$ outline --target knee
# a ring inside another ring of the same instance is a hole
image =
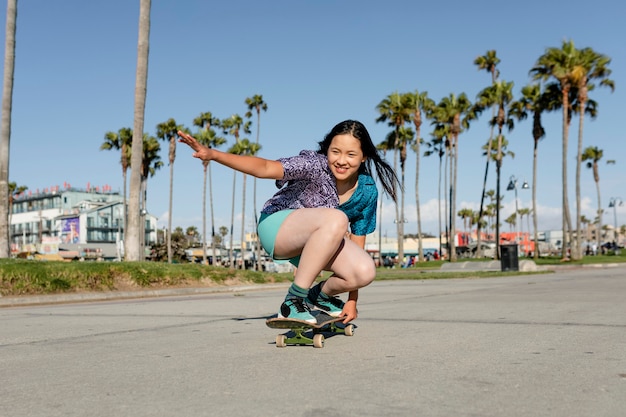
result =
[[[324,222],[324,227],[328,233],[342,240],[346,234],[348,230],[349,222],[347,216],[342,211],[333,209],[327,217]]]
[[[371,257],[367,256],[369,257],[363,261],[358,263],[355,267],[356,269],[355,273],[356,273],[357,284],[359,288],[364,287],[368,285],[374,281],[376,274],[376,269],[374,261]]]

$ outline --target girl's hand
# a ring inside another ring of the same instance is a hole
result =
[[[357,308],[356,305],[356,300],[348,300],[345,304],[342,313],[344,319],[342,323],[346,324],[351,321],[357,318],[358,314]]]
[[[195,159],[196,158],[200,159],[204,161],[210,161],[213,159],[211,149],[201,144],[192,136],[182,131],[178,131],[179,142],[187,145],[195,151],[192,155]]]

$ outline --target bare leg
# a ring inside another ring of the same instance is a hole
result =
[[[318,275],[326,266],[334,263],[334,259],[342,245],[345,245],[344,238],[348,228],[348,220],[344,213],[337,209],[323,208],[307,208],[296,210],[287,217],[281,226],[277,234],[274,249],[274,255],[277,259],[284,258],[290,258],[300,255],[301,259],[293,282],[301,288],[308,289],[313,283]]]
[[[370,255],[359,246],[347,238],[342,248],[331,262],[325,269],[332,271],[334,273],[324,284],[322,289],[324,293],[331,296],[346,292],[353,291],[368,285],[374,280],[376,273],[375,263]]]

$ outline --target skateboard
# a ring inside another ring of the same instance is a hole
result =
[[[326,332],[344,334],[347,336],[353,336],[355,327],[353,324],[339,325],[337,323],[345,319],[342,317],[333,317],[323,312],[312,312],[318,323],[309,323],[305,321],[294,319],[273,317],[266,320],[266,325],[271,328],[278,329],[287,329],[291,331],[276,336],[276,347],[285,347],[288,345],[312,345],[316,348],[323,348],[325,338],[322,332]]]

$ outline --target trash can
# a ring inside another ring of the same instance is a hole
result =
[[[518,244],[509,244],[507,245],[500,245],[501,261],[501,271],[519,271],[518,252]]]

